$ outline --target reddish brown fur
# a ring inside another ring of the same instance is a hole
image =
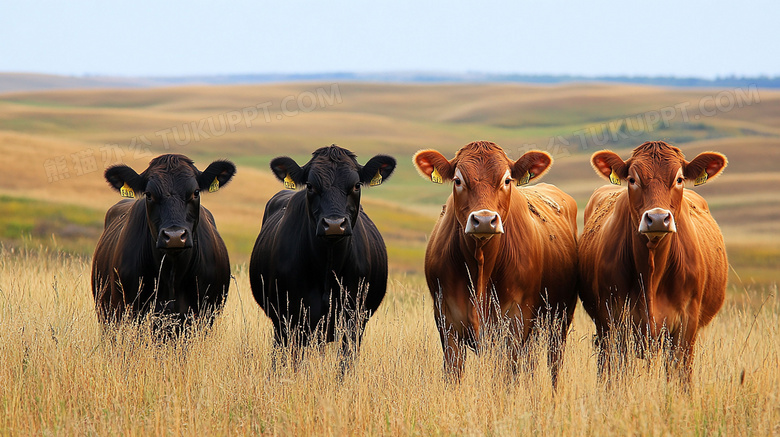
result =
[[[622,186],[604,186],[594,192],[585,210],[585,225],[579,244],[580,297],[584,307],[595,323],[599,340],[604,340],[623,320],[631,323],[632,329],[644,339],[657,339],[665,326],[675,351],[668,355],[670,366],[680,366],[683,381],[690,382],[693,349],[698,329],[710,322],[723,303],[727,278],[727,260],[722,235],[703,198],[680,183],[678,177],[687,180],[695,179],[705,168],[710,179],[720,174],[726,164],[725,156],[711,152],[703,153],[688,163],[680,150],[662,142],[650,142],[637,147],[625,163],[615,153],[604,151],[594,154],[592,160],[596,172],[607,178],[613,169],[622,182]],[[638,231],[640,218],[645,210],[656,207],[667,209],[672,213],[677,230],[654,242]],[[600,341],[600,371],[608,370],[609,342]]]
[[[458,377],[462,372],[465,354],[464,345],[478,348],[484,325],[496,317],[495,312],[486,309],[498,306],[503,316],[512,320],[515,353],[530,334],[541,311],[545,310],[545,300],[562,321],[562,331],[551,336],[550,367],[555,384],[565,338],[576,305],[576,203],[572,198],[554,186],[546,184],[517,188],[514,182],[530,170],[536,179],[545,173],[552,160],[545,152],[529,152],[515,162],[511,161],[497,144],[486,142],[476,142],[464,146],[450,162],[437,151],[419,151],[413,159],[422,174],[429,178],[434,166],[445,180],[453,180],[459,170],[465,188],[460,192],[455,184],[430,237],[425,260],[425,269],[428,285],[435,303],[435,315],[445,355],[445,368]],[[487,208],[500,214],[505,231],[482,243],[463,231],[469,212]],[[504,176],[508,169],[513,179],[506,187]]]

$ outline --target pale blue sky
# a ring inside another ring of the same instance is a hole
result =
[[[275,1],[161,1],[157,0],[111,1],[9,1],[4,2],[0,12],[0,72],[33,72],[78,75],[165,76],[222,74],[409,71],[597,75],[670,75],[712,78],[719,75],[780,75],[780,1],[600,1],[493,1],[471,2],[406,0],[390,2],[336,0],[327,2]]]

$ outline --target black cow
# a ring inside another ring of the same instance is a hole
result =
[[[299,191],[282,191],[273,196],[266,205],[261,230],[255,244],[250,263],[250,282],[255,299],[274,324],[276,345],[307,345],[313,335],[321,335],[322,340],[332,343],[340,335],[344,364],[348,364],[353,350],[357,351],[368,318],[379,306],[385,294],[387,281],[387,255],[383,239],[374,224],[361,208],[360,199],[363,187],[378,185],[390,176],[396,165],[395,158],[378,154],[361,167],[352,152],[335,145],[315,150],[311,160],[301,167],[290,157],[278,157],[271,161],[271,169],[288,189],[306,188]],[[335,329],[340,323],[345,329]]]
[[[126,315],[137,318],[152,312],[172,317],[176,321],[184,321],[189,316],[211,315],[223,305],[229,288],[230,268],[227,250],[217,231],[213,215],[200,202],[200,192],[212,192],[227,184],[235,173],[235,165],[228,161],[215,161],[203,172],[199,171],[190,159],[183,155],[167,154],[153,159],[146,170],[139,175],[128,166],[119,165],[108,168],[105,173],[106,181],[124,197],[137,198],[121,200],[106,212],[104,231],[95,249],[92,268],[92,287],[99,319],[106,324],[119,319]]]

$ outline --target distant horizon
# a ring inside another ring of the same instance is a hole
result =
[[[28,73],[0,72],[0,93],[29,92],[60,89],[135,88],[178,86],[261,85],[275,83],[316,82],[354,82],[396,84],[490,84],[506,83],[532,85],[554,85],[580,83],[627,84],[651,86],[693,88],[743,88],[780,89],[780,76],[728,76],[711,79],[696,77],[664,76],[597,76],[524,74],[460,73],[413,71],[389,71],[373,73],[341,72],[302,73],[271,73],[171,76],[118,76],[96,75],[58,75],[43,73]]]
[[[469,76],[482,77],[507,77],[511,76],[522,77],[579,78],[597,80],[607,78],[633,78],[640,79],[644,78],[661,79],[694,79],[704,81],[716,81],[726,79],[780,79],[780,73],[774,74],[730,74],[718,75],[710,77],[702,75],[646,74],[624,74],[620,73],[598,74],[551,73],[505,72],[438,70],[405,69],[391,70],[362,71],[356,70],[329,70],[306,72],[290,71],[245,72],[217,73],[213,74],[205,73],[199,73],[168,75],[141,75],[90,73],[65,74],[37,71],[22,71],[0,70],[0,75],[33,75],[78,78],[135,79],[172,79],[234,77],[270,77],[275,76],[290,77],[347,76],[366,77],[386,75],[392,76],[413,75],[425,76],[458,77],[464,78]]]

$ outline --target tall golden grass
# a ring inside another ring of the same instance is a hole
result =
[[[309,348],[298,369],[278,364],[287,352],[272,349],[272,327],[252,298],[245,264],[238,265],[225,309],[208,332],[196,331],[190,339],[161,343],[153,339],[147,323],[124,326],[104,336],[96,319],[89,284],[90,259],[46,249],[0,249],[0,435],[233,435],[256,434],[305,435],[464,435],[503,434],[526,435],[777,435],[780,431],[780,300],[775,289],[731,291],[723,310],[700,336],[695,358],[693,384],[689,392],[665,376],[662,360],[630,360],[626,372],[609,387],[597,380],[592,324],[579,309],[571,330],[558,390],[553,393],[542,346],[531,348],[540,363],[534,373],[522,372],[514,379],[505,376],[506,358],[498,348],[479,355],[469,354],[462,383],[445,383],[441,364],[442,354],[432,316],[432,302],[420,276],[392,276],[386,300],[368,325],[360,356],[348,373],[341,379],[337,347]]]

